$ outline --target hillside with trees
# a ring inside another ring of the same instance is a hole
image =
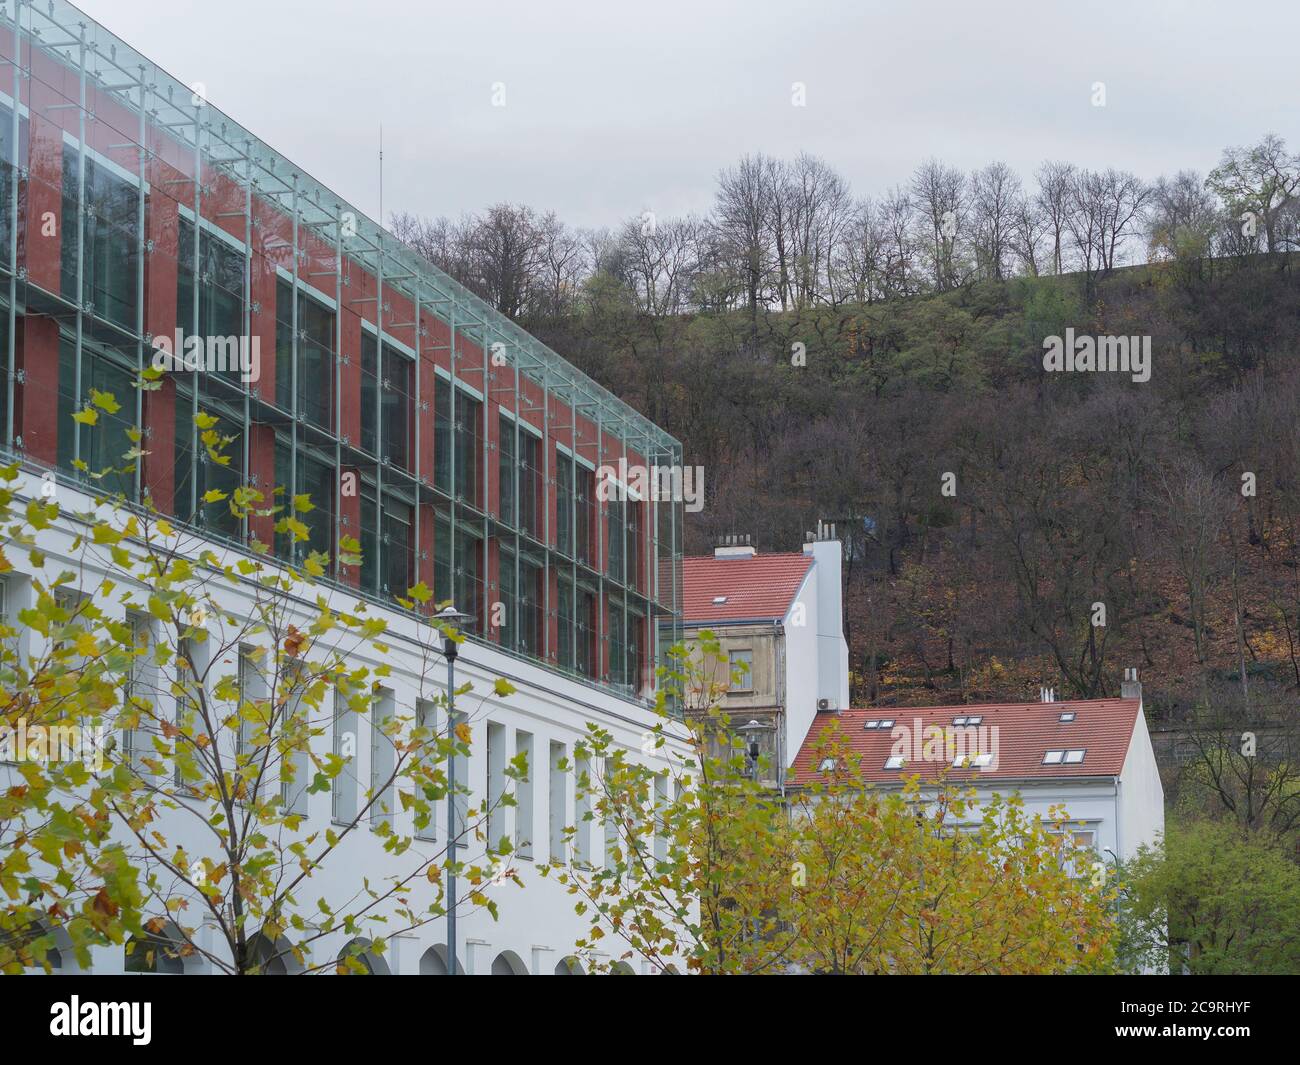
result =
[[[846,605],[853,705],[910,705],[1034,697],[1046,685],[1062,698],[1116,695],[1124,667],[1139,667],[1152,722],[1178,724],[1194,748],[1183,760],[1217,805],[1247,824],[1288,831],[1300,816],[1300,789],[1253,759],[1217,764],[1213,753],[1250,730],[1275,765],[1295,752],[1300,653],[1300,295],[1294,253],[1300,240],[1300,159],[1273,135],[1248,148],[1228,148],[1208,176],[1184,171],[1149,183],[1129,173],[1049,161],[1026,179],[997,162],[971,174],[928,160],[907,184],[864,200],[822,159],[748,157],[719,175],[712,211],[705,217],[657,218],[648,211],[612,231],[580,231],[523,206],[500,205],[459,221],[394,218],[400,236],[683,441],[687,462],[705,467],[706,508],[688,519],[688,551],[706,552],[719,534],[749,532],[761,550],[795,550],[818,518],[834,520],[848,545]],[[1124,373],[1045,373],[1043,339],[1066,333],[1151,338],[1150,380]]]

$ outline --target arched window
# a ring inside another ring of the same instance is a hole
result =
[[[32,922],[21,929],[0,931],[0,966],[18,964],[27,969],[57,970],[63,968],[63,958],[60,946],[60,936],[42,922]]]
[[[555,967],[554,972],[555,975],[585,975],[584,971],[580,962],[575,956],[569,956],[560,960]]]
[[[610,975],[635,975],[635,971],[631,965],[626,961],[618,961],[610,968]]]
[[[131,973],[182,975],[186,972],[183,942],[164,928],[132,937],[125,944],[125,971]]]
[[[447,952],[445,944],[438,944],[425,951],[420,960],[419,971],[421,975],[448,975]],[[457,973],[461,975],[466,974],[463,966],[458,960],[457,967]]]
[[[252,964],[256,967],[256,972],[265,975],[285,975],[300,972],[302,967],[293,953],[292,944],[282,937],[274,941],[264,933],[258,933],[249,943]]]
[[[391,975],[391,971],[385,959],[376,951],[372,949],[372,943],[369,939],[357,938],[346,944],[339,953],[337,971],[340,974],[371,975]]]
[[[491,968],[491,975],[528,975],[528,970],[519,957],[513,951],[503,951],[493,960]]]

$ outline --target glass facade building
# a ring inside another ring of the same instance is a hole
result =
[[[5,446],[26,463],[73,479],[121,462],[130,425],[144,426],[146,457],[133,474],[110,476],[108,486],[233,544],[257,538],[290,562],[305,549],[274,534],[272,519],[235,520],[225,503],[203,505],[203,493],[242,481],[310,496],[315,509],[297,516],[310,528],[310,547],[332,555],[331,581],[382,602],[420,581],[473,617],[473,637],[625,694],[647,695],[661,647],[679,631],[682,503],[599,492],[600,469],[681,467],[681,445],[209,103],[66,2],[0,0],[0,302],[8,385],[3,413]],[[154,357],[156,338],[200,338],[218,363],[165,373],[157,391],[138,390],[133,382]],[[199,440],[198,412],[219,417],[218,431],[231,439],[229,468],[211,462]],[[114,394],[123,406],[91,427],[72,422],[93,389]],[[356,537],[364,562],[353,568],[337,562],[339,536]],[[259,354],[249,374],[234,364],[241,343]]]

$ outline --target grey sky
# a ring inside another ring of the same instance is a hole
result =
[[[666,215],[709,209],[716,172],[746,152],[819,154],[849,178],[857,195],[879,194],[931,154],[967,170],[1003,158],[1027,178],[1044,157],[1133,170],[1147,178],[1188,167],[1206,171],[1224,148],[1276,132],[1300,151],[1299,97],[1294,56],[1300,13],[1297,3],[1102,2],[950,3],[661,2],[633,6],[615,0],[431,3],[414,0],[78,0],[82,9],[186,83],[204,82],[209,100],[369,213],[378,212],[377,145],[381,119],[385,143],[385,208],[454,216],[504,199],[553,210],[572,225],[612,225],[648,209]],[[791,106],[791,83],[807,84],[807,106]],[[1092,106],[1092,84],[1105,82],[1106,107]],[[491,105],[494,82],[505,83],[505,108]]]

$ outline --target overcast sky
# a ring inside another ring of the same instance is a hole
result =
[[[968,170],[1002,158],[1027,178],[1044,157],[1131,169],[1148,179],[1183,168],[1209,169],[1225,145],[1249,143],[1272,131],[1300,150],[1296,48],[1300,3],[1193,3],[1172,1],[972,3],[661,0],[636,6],[617,0],[431,3],[413,0],[79,0],[82,9],[185,83],[204,82],[209,100],[366,212],[378,215],[378,125],[385,127],[384,208],[455,216],[505,199],[556,212],[575,226],[612,225],[648,209],[663,216],[709,209],[717,171],[747,152],[819,154],[845,175],[858,195],[878,195],[931,155]],[[794,82],[806,85],[806,107],[791,105]],[[1092,105],[1095,82],[1105,84],[1105,107]],[[493,106],[493,84],[504,83],[505,107]]]

